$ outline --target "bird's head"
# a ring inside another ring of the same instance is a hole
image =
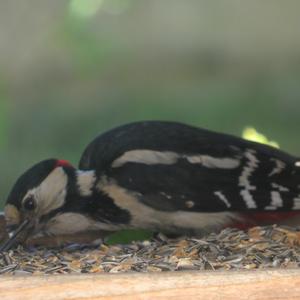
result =
[[[12,189],[8,197],[4,210],[7,227],[10,238],[5,248],[9,248],[16,238],[23,240],[38,229],[41,225],[43,217],[55,211],[64,205],[66,198],[70,175],[75,170],[67,161],[54,159],[49,159],[38,163],[32,167],[19,177]]]

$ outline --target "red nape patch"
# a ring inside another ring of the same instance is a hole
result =
[[[232,227],[244,230],[250,228],[254,226],[259,226],[276,224],[279,222],[283,222],[288,220],[291,218],[298,216],[299,216],[300,219],[300,211],[292,211],[288,212],[262,212],[244,213],[240,214],[242,221],[237,221],[229,225]]]
[[[55,168],[58,167],[72,167],[72,165],[66,160],[57,160],[56,163]]]

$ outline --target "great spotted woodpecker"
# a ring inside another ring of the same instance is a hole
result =
[[[17,181],[9,194],[5,208],[5,218],[11,233],[11,238],[6,246],[11,245],[15,239],[40,234],[48,235],[73,234],[93,230],[114,231],[125,228],[142,228],[172,233],[196,234],[200,232],[230,226],[244,227],[260,223],[273,223],[292,218],[300,221],[300,161],[296,158],[272,147],[244,140],[240,138],[172,122],[147,121],[134,123],[118,127],[100,135],[87,146],[80,160],[79,170],[64,160],[49,159],[36,164],[22,175]]]

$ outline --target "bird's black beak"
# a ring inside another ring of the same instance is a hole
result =
[[[0,252],[9,250],[10,249],[14,246],[16,242],[19,242],[19,237],[28,231],[30,223],[31,222],[27,219],[25,219],[19,226],[15,227],[16,226],[12,227],[8,226],[8,236],[9,236],[8,240],[3,243],[0,247]]]

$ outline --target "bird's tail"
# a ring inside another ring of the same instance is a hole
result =
[[[256,195],[260,202],[266,204],[262,207],[249,211],[237,212],[240,217],[233,221],[230,226],[242,229],[247,229],[247,228],[259,225],[268,225],[273,224],[293,226],[293,227],[300,226],[300,157],[293,162],[289,162],[284,165],[278,165],[278,168],[274,168],[272,172],[269,173],[270,176],[259,178],[259,186],[256,190]]]

